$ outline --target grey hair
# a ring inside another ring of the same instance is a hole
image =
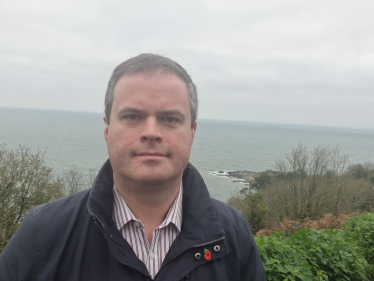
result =
[[[129,59],[121,63],[115,68],[109,81],[105,96],[105,113],[107,122],[109,125],[114,96],[114,89],[116,84],[121,77],[140,73],[150,75],[154,74],[158,72],[163,73],[167,73],[176,75],[184,81],[186,85],[189,97],[191,117],[191,127],[192,129],[197,118],[198,106],[198,99],[196,87],[191,78],[184,68],[174,61],[168,58],[158,55],[147,53],[145,53]]]

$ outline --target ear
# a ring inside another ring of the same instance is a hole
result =
[[[104,136],[106,143],[107,141],[108,135],[109,125],[107,121],[107,119],[105,115],[104,114],[103,120],[105,124],[104,131]]]
[[[197,123],[196,120],[191,131],[192,135],[192,143],[194,139],[197,126]]]

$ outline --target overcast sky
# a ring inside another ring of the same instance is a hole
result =
[[[187,69],[198,88],[200,101],[199,118],[349,127],[374,128],[374,1],[354,0],[323,0],[303,1],[299,0],[223,1],[212,0],[186,1],[129,1],[31,0],[23,1],[0,1],[0,106],[99,112],[103,112],[103,99],[108,79],[114,67],[128,58],[143,52],[152,52],[170,57]]]

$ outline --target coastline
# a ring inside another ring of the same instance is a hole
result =
[[[224,171],[220,170],[222,171],[217,171],[210,173],[212,174],[221,177],[225,177],[229,179],[230,181],[235,182],[239,182],[243,183],[246,187],[249,187],[256,183],[255,177],[259,174],[258,173],[250,171],[243,170],[239,171]]]

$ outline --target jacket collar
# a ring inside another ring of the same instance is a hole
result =
[[[183,190],[183,210],[182,229],[180,235],[178,235],[168,252],[163,262],[163,266],[169,262],[172,259],[188,249],[210,243],[224,238],[225,234],[224,230],[217,213],[213,205],[206,186],[200,174],[192,164],[189,163],[184,171],[182,180],[184,189]]]
[[[182,228],[179,234],[169,250],[165,258],[164,263],[168,261],[185,250],[189,248],[222,238],[225,234],[221,223],[212,202],[205,184],[201,176],[192,164],[188,163],[183,175],[183,199]],[[99,172],[91,190],[87,205],[89,213],[95,218],[97,218],[102,226],[103,232],[108,231],[107,235],[117,244],[121,245],[128,252],[133,252],[130,246],[123,238],[121,234],[117,229],[114,220],[112,219],[113,201],[113,194],[112,190],[113,184],[113,171],[109,160],[108,159]],[[130,265],[143,272],[145,267],[137,264],[136,266]],[[132,263],[131,258],[126,258],[126,262]]]
[[[183,199],[183,210],[182,231],[185,243],[188,247],[196,244],[201,244],[221,237],[225,234],[222,225],[219,220],[217,213],[213,205],[207,188],[201,176],[194,166],[189,163],[184,172],[182,180],[184,188]]]

